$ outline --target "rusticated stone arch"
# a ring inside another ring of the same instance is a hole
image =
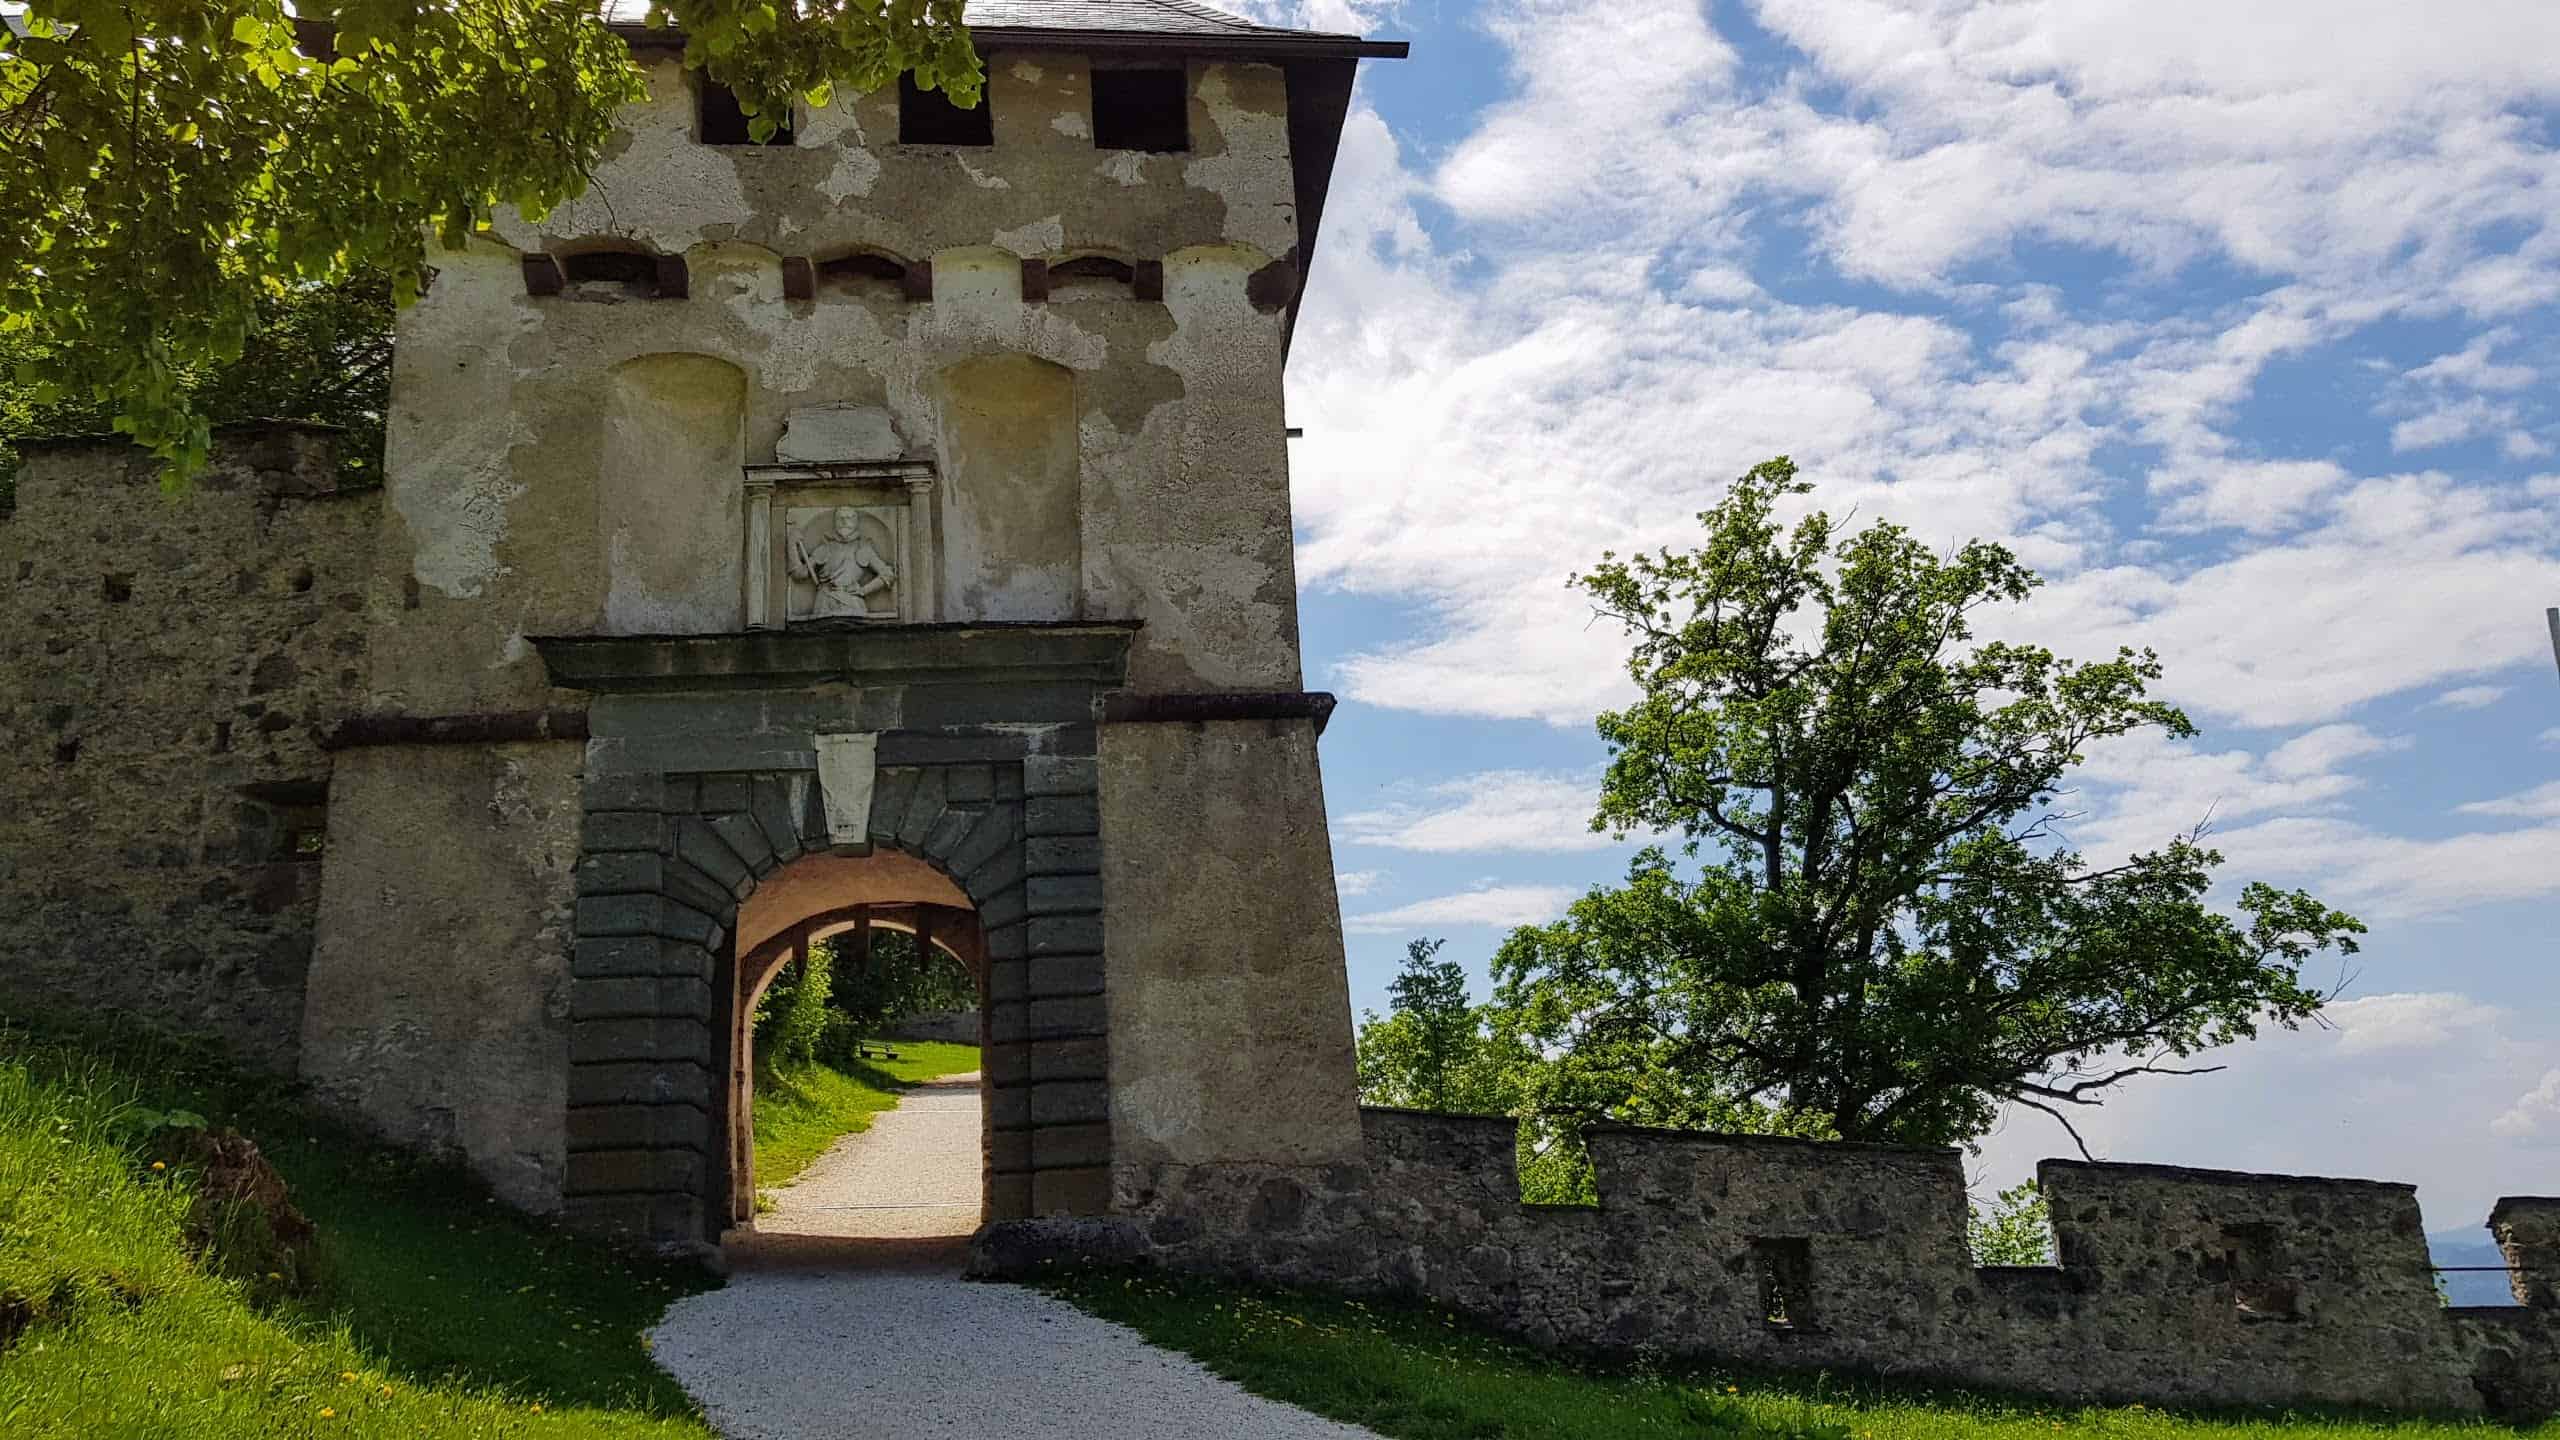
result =
[[[725,1134],[739,906],[785,866],[832,848],[814,768],[589,774],[571,1004],[566,1210],[576,1222],[673,1248],[713,1241],[728,1215],[734,1152]],[[883,764],[876,775],[866,847],[833,846],[835,854],[891,849],[929,864],[963,893],[984,936],[986,1219],[1100,1211],[1107,1204],[1109,1144],[1096,770],[1091,756],[1033,755],[995,762]]]

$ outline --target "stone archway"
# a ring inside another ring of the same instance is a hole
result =
[[[811,855],[904,857],[947,879],[978,919],[985,957],[986,1220],[1100,1212],[1108,1207],[1110,1146],[1096,766],[1092,756],[1033,755],[989,763],[889,763],[900,749],[895,732],[883,736],[865,846],[832,847],[814,770],[594,773],[586,781],[571,1008],[565,1209],[575,1222],[673,1248],[714,1241],[729,1209],[731,1155],[725,1103],[741,906],[788,866]]]

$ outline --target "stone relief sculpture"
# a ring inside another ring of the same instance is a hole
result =
[[[796,589],[790,619],[870,618],[897,619],[897,570],[867,532],[864,511],[849,505],[820,512],[811,523],[794,525],[789,542],[788,572],[794,580],[807,583],[812,592],[805,612],[800,611]]]

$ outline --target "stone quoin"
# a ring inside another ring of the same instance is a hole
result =
[[[150,461],[111,440],[35,442],[1,540],[0,1001],[128,1016],[215,1038],[393,1141],[469,1164],[508,1202],[663,1250],[705,1252],[753,1217],[749,1016],[776,972],[820,938],[860,958],[877,929],[905,930],[976,978],[985,1069],[982,1270],[1077,1254],[1436,1300],[1556,1346],[1686,1352],[2073,1394],[2540,1414],[2560,1407],[2560,1199],[2510,1198],[2491,1217],[2525,1304],[2495,1311],[2439,1307],[2406,1186],[2051,1163],[2058,1268],[1978,1269],[1963,1250],[1963,1179],[1952,1152],[1596,1130],[1597,1208],[1521,1206],[1508,1121],[1362,1110],[1317,748],[1332,702],[1302,680],[1282,380],[1357,65],[1402,45],[1248,24],[1184,0],[979,0],[968,15],[989,76],[980,112],[901,86],[797,113],[775,144],[748,144],[732,99],[685,70],[666,32],[624,29],[649,81],[584,197],[536,223],[502,212],[399,317],[383,488],[342,492],[325,428],[234,426],[188,495],[161,497]]]

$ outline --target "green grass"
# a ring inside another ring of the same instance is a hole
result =
[[[1675,1366],[1654,1370],[1585,1366],[1496,1337],[1444,1311],[1238,1287],[1147,1272],[1093,1269],[1060,1272],[1040,1286],[1094,1314],[1128,1325],[1156,1344],[1185,1353],[1250,1390],[1401,1440],[1622,1440],[1626,1437],[1806,1437],[1810,1440],[2052,1440],[2057,1433],[2122,1440],[2515,1440],[2560,1440],[2560,1421],[2525,1429],[2462,1421],[2411,1421],[2266,1412],[2189,1414],[2140,1406],[2081,1406],[1901,1385]]]
[[[533,1440],[621,1437],[709,1440],[689,1401],[650,1360],[641,1333],[676,1296],[712,1283],[695,1267],[643,1265],[505,1210],[466,1176],[387,1151],[315,1120],[278,1088],[232,1072],[200,1048],[141,1035],[94,1036],[0,1024],[0,1317],[0,1332],[24,1326],[0,1354],[0,1433],[13,1437],[520,1436]],[[182,1170],[153,1170],[143,1112],[180,1106],[251,1134],[269,1154],[320,1235],[314,1282],[295,1294],[243,1253],[191,1256],[181,1231],[190,1193]]]
[[[904,1041],[895,1044],[899,1059],[864,1062],[845,1068],[819,1064],[777,1074],[763,1070],[756,1078],[753,1107],[755,1138],[754,1184],[761,1190],[785,1184],[802,1172],[842,1136],[867,1130],[877,1114],[895,1107],[903,1091],[932,1078],[978,1070],[981,1058],[977,1046]]]

